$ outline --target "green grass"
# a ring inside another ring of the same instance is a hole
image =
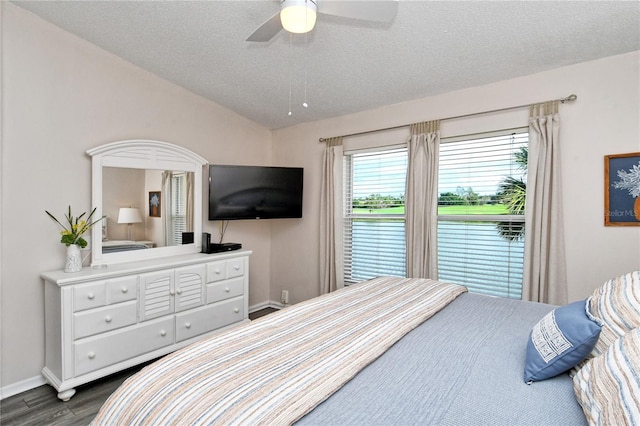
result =
[[[376,209],[354,208],[353,211],[354,214],[404,214],[404,207],[393,207],[391,208]]]
[[[472,206],[438,206],[438,214],[444,215],[463,214],[480,214],[493,215],[508,214],[509,212],[507,206],[502,204],[484,204],[486,205]]]
[[[474,206],[442,206],[438,207],[438,214],[443,215],[466,214],[466,215],[481,214],[492,215],[509,214],[507,206],[500,204],[489,205],[488,203],[484,205]],[[357,208],[353,210],[353,214],[404,214],[404,207],[391,207],[393,208],[373,209],[369,209]]]

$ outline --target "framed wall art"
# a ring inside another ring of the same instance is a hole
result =
[[[605,176],[605,207],[604,212],[605,226],[640,226],[640,152],[633,153],[610,155],[605,156],[604,160]]]
[[[161,191],[149,191],[149,217],[161,217]]]

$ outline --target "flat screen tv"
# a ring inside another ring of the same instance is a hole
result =
[[[209,220],[267,219],[288,218],[302,218],[303,168],[225,165],[209,165]]]

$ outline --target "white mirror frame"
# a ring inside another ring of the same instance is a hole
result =
[[[194,243],[175,246],[159,247],[146,250],[139,250],[102,254],[102,226],[93,226],[91,239],[92,249],[92,267],[102,267],[106,265],[185,254],[201,252],[202,220],[202,174],[203,166],[207,164],[207,160],[187,149],[170,143],[152,140],[125,140],[107,144],[88,150],[87,154],[92,157],[92,193],[93,207],[97,208],[94,217],[101,217],[103,209],[103,167],[115,167],[141,169],[172,170],[190,172],[194,172],[194,216],[193,221]]]

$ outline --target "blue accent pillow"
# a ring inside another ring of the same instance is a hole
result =
[[[601,331],[602,327],[598,320],[589,314],[586,300],[581,300],[555,309],[543,317],[532,329],[527,344],[524,378],[525,382],[529,383],[550,378],[565,372],[578,364],[586,358],[595,346]]]

